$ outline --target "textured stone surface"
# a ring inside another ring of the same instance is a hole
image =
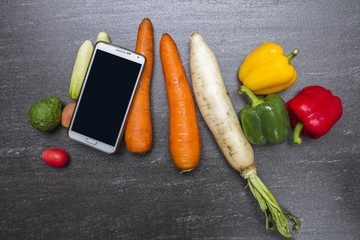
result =
[[[278,232],[266,233],[264,216],[249,190],[244,190],[245,181],[227,164],[197,108],[202,146],[201,162],[194,172],[181,175],[172,163],[168,147],[168,111],[168,105],[159,52],[159,43],[163,33],[169,33],[176,42],[190,83],[189,52],[189,35],[196,31],[200,32],[216,55],[234,107],[238,111],[248,103],[246,99],[236,93],[239,83],[237,79],[238,68],[246,56],[260,44],[271,41],[281,45],[287,54],[297,47],[301,52],[292,62],[298,73],[298,80],[291,88],[279,93],[287,102],[305,86],[318,84],[330,89],[343,100],[344,113],[341,119],[326,136],[318,140],[304,138],[301,146],[292,145],[290,137],[287,143],[275,146],[254,147],[259,175],[283,207],[302,219],[302,230],[293,239],[360,239],[360,166],[359,116],[360,30],[360,4],[358,0],[340,1],[171,1],[30,1],[3,1],[0,5],[0,111],[1,120],[0,135],[0,239],[7,239],[227,239],[282,239]],[[78,48],[85,39],[95,42],[98,32],[107,31],[113,43],[131,49],[135,48],[138,26],[144,17],[149,17],[154,24],[155,44],[154,68],[151,89],[151,107],[154,135],[153,148],[145,156],[128,153],[123,142],[115,155],[107,155],[69,140],[62,126],[50,133],[39,132],[32,128],[27,119],[27,112],[33,102],[56,95],[66,104],[71,102],[68,91],[72,69]],[[46,165],[41,159],[42,151],[51,147],[60,147],[69,153],[70,163],[67,167],[58,169]]]

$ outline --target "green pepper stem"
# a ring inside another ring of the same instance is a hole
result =
[[[266,227],[267,231],[274,231],[275,227],[272,222],[273,221],[275,222],[277,230],[285,237],[291,237],[289,230],[289,226],[288,222],[286,218],[288,218],[293,224],[293,231],[298,232],[301,226],[301,221],[296,217],[288,213],[283,212],[283,211],[269,190],[257,175],[255,171],[247,179],[249,187],[252,193],[259,203],[260,207],[265,214],[266,222]]]
[[[251,90],[243,85],[239,87],[239,91],[238,89],[239,94],[243,94],[244,93],[249,97],[252,102],[252,107],[255,107],[260,104],[264,102],[264,100],[257,97],[256,96]]]
[[[299,53],[299,50],[298,49],[294,49],[293,52],[286,56],[288,58],[289,62]]]
[[[297,144],[301,144],[302,141],[300,137],[300,133],[303,128],[303,123],[300,121],[299,121],[296,126],[294,131],[293,142]]]

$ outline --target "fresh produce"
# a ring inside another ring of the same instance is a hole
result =
[[[69,95],[73,100],[77,100],[88,68],[94,48],[94,47],[90,40],[86,40],[80,47],[74,64],[69,91]]]
[[[53,96],[53,97],[47,99],[43,99],[36,102],[32,105],[28,112],[28,118],[30,122],[31,125],[36,129],[40,131],[44,131],[45,132],[50,131],[57,127],[60,122],[62,101],[57,98]]]
[[[100,32],[97,37],[96,43],[97,42],[101,41],[103,42],[110,43],[110,40],[108,34],[105,32]]]
[[[76,104],[74,103],[69,103],[63,110],[61,116],[61,122],[62,126],[66,127],[67,128],[69,127],[74,111]]]
[[[300,229],[300,220],[289,214],[284,213],[271,193],[257,175],[253,150],[243,133],[240,124],[225,86],[216,57],[199,33],[193,33],[190,37],[190,65],[193,88],[199,108],[204,119],[211,131],[216,141],[229,163],[235,170],[239,171],[242,177],[247,180],[249,188],[259,203],[261,208],[265,215],[266,219],[266,228],[271,231],[275,230],[275,226],[271,223],[273,219],[276,224],[277,228],[280,233],[286,237],[290,237],[289,226],[285,217],[288,217],[294,224],[293,231],[296,232]]]
[[[288,113],[283,99],[278,95],[274,94],[270,94],[263,98],[259,99],[245,86],[241,86],[239,90],[240,95],[244,93],[251,99],[252,103],[243,108],[239,113],[243,130],[248,141],[256,145],[264,145],[265,143],[278,144],[285,142],[288,137],[290,129],[290,123]]]
[[[140,81],[139,86],[135,94],[131,108],[129,112],[127,125],[125,131],[125,141],[127,149],[131,152],[136,153],[145,153],[150,150],[152,143],[152,128],[150,110],[150,102],[149,95],[153,64],[153,28],[150,19],[144,18],[139,27],[136,48],[136,52],[146,56],[146,62]]]
[[[68,156],[66,152],[64,150],[56,148],[46,149],[42,154],[42,157],[43,161],[52,166],[57,167],[61,167],[65,165],[68,161]]]
[[[296,80],[297,74],[290,62],[298,53],[298,49],[295,49],[292,53],[285,57],[283,50],[279,45],[269,42],[260,46],[251,53],[243,62],[239,70],[239,78],[242,83],[257,95],[265,95],[279,92],[293,85]]]
[[[176,166],[184,172],[193,170],[198,164],[200,156],[200,137],[195,107],[190,88],[187,79],[186,74],[180,59],[177,47],[170,35],[164,34],[161,39],[160,46],[160,53],[162,65],[166,86],[169,105],[169,109],[170,127],[169,132],[170,150],[173,161]]]
[[[294,98],[286,103],[291,123],[295,128],[293,142],[299,144],[302,142],[299,135],[307,136],[313,139],[317,139],[328,133],[333,126],[341,117],[343,112],[342,103],[339,97],[333,95],[330,90],[328,90],[320,86],[308,86],[299,92],[299,94]]]

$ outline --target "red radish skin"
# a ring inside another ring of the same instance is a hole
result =
[[[56,148],[52,148],[50,149],[46,149],[42,154],[42,158],[44,162],[52,166],[57,167],[62,167],[66,165],[68,161],[68,156],[66,152],[64,150]]]

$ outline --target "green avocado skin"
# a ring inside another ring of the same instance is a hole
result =
[[[239,114],[240,118],[246,138],[253,144],[258,145],[263,145],[267,143],[274,144],[279,144],[284,142],[288,137],[290,130],[290,123],[288,113],[284,102],[281,97],[275,94],[270,94],[264,97],[264,102],[254,107],[250,103],[242,109]]]
[[[59,125],[61,118],[61,113],[62,101],[54,96],[47,99],[43,99],[36,102],[32,105],[28,112],[28,118],[31,125],[36,129],[40,131],[46,132],[55,129]]]

